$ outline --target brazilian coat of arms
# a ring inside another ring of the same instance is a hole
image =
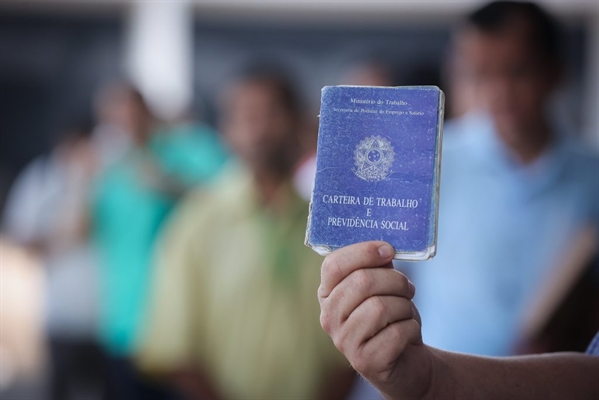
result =
[[[359,142],[355,149],[354,154],[355,167],[353,171],[358,178],[372,182],[384,180],[392,173],[391,168],[395,155],[393,147],[388,139],[380,136],[370,136]]]

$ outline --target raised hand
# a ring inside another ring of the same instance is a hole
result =
[[[421,320],[412,300],[416,289],[406,276],[393,269],[392,260],[394,253],[393,248],[385,242],[364,242],[337,250],[326,257],[322,267],[321,284],[318,290],[318,296],[321,308],[321,326],[332,338],[336,347],[348,358],[352,367],[390,398],[421,398],[429,389],[431,378],[431,355],[421,339]]]

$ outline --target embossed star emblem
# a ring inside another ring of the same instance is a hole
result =
[[[390,170],[394,160],[395,155],[393,147],[388,139],[380,136],[371,136],[362,140],[356,147],[354,154],[355,167],[354,172],[359,178],[368,181],[379,181],[387,178],[392,171]]]

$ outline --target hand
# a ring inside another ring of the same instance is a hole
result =
[[[413,284],[401,273],[393,269],[392,261],[394,253],[393,248],[385,242],[365,242],[342,248],[327,256],[322,266],[321,284],[318,290],[318,296],[321,308],[321,326],[332,338],[336,347],[347,357],[354,369],[390,398],[423,398],[429,390],[432,378],[432,363],[430,349],[422,343],[420,316],[412,301],[415,291]]]

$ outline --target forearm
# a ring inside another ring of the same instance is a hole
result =
[[[508,398],[521,399],[599,399],[599,358],[577,353],[559,353],[543,355],[496,358],[475,356],[446,352],[430,348],[434,361],[431,387],[427,395],[426,399],[504,399]]]
[[[599,357],[570,353],[504,358],[481,357],[442,351],[422,344],[420,317],[412,301],[415,289],[405,276],[392,269],[393,249],[385,242],[363,242],[337,250],[328,256],[322,266],[322,276],[318,294],[321,310],[320,322],[323,328],[332,338],[336,346],[348,359],[354,368],[390,399],[407,400],[452,399],[599,399]]]

